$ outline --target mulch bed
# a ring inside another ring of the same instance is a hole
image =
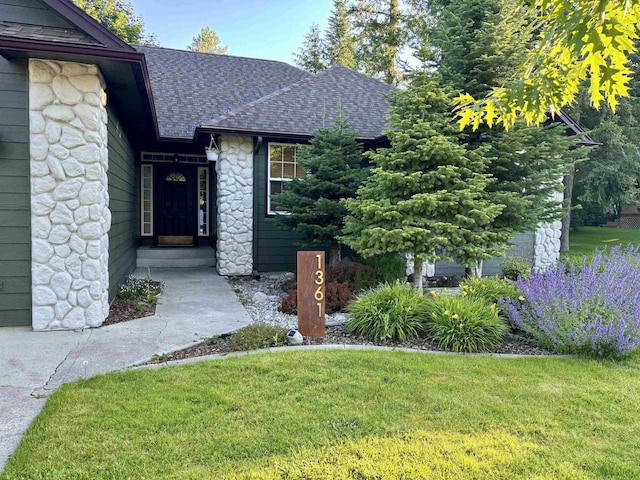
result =
[[[401,342],[371,342],[355,334],[348,333],[343,326],[326,327],[326,333],[324,337],[305,337],[303,345],[330,345],[335,344],[384,346],[402,348],[412,348],[418,350],[447,351],[439,347],[437,343],[425,338],[419,338]],[[179,360],[194,357],[217,354],[230,353],[226,346],[231,335],[214,339],[209,339],[205,343],[191,347],[163,356],[163,360]],[[516,335],[508,334],[502,344],[497,349],[489,353],[528,355],[534,356],[539,355],[555,355],[552,351],[536,346],[525,339]],[[157,360],[148,363],[158,363]]]
[[[116,297],[110,306],[109,315],[103,324],[104,325],[110,325],[148,316],[154,315],[156,308],[156,302],[147,303],[146,301],[140,300],[133,297],[127,299]],[[138,308],[135,307],[139,304]]]

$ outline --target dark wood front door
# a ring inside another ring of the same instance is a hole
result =
[[[171,164],[157,168],[156,184],[157,190],[156,208],[157,244],[174,245],[193,245],[197,237],[196,222],[197,217],[196,202],[196,186],[195,169],[190,165],[181,165]]]

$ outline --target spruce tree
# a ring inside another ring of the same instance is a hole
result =
[[[568,138],[563,127],[554,122],[541,127],[528,126],[520,120],[507,131],[496,125],[482,125],[476,130],[466,129],[465,143],[470,150],[482,146],[489,172],[496,181],[487,188],[495,200],[504,203],[505,209],[492,222],[493,230],[515,233],[532,230],[539,222],[557,220],[566,215],[567,209],[552,193],[563,190],[562,179],[576,160],[584,155],[584,150],[575,148],[575,138]],[[444,84],[458,91],[463,90],[480,99],[495,87],[499,87],[512,80],[524,58],[533,37],[531,24],[532,12],[522,6],[520,0],[460,0],[445,4],[434,27],[425,33],[439,53],[435,65],[441,73]]]
[[[313,245],[330,245],[329,264],[334,265],[341,260],[338,236],[342,233],[344,218],[347,212],[345,206],[341,203],[341,199],[353,197],[357,189],[368,174],[368,169],[362,167],[363,158],[361,146],[356,142],[357,134],[351,130],[349,123],[341,112],[329,126],[318,130],[311,141],[311,146],[302,149],[298,162],[305,172],[304,176],[286,183],[285,191],[273,197],[278,211],[287,212],[276,216],[276,222],[281,228],[295,231],[302,235],[303,243]]]
[[[451,114],[451,98],[428,73],[422,72],[416,75],[406,90],[395,92],[392,98],[387,130],[383,133],[390,139],[391,147],[365,153],[375,166],[370,177],[358,191],[357,198],[344,201],[350,214],[345,221],[344,242],[366,257],[388,253],[411,253],[415,260],[415,271],[420,273],[424,260],[434,261],[438,259],[465,258],[470,265],[504,250],[505,235],[490,230],[491,222],[502,212],[503,205],[490,202],[485,190],[492,180],[486,174],[482,156],[468,151],[459,143],[459,133]],[[422,275],[414,275],[414,285],[422,289]]]

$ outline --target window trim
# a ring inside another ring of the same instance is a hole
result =
[[[198,217],[197,221],[198,225],[198,237],[208,237],[210,234],[210,179],[209,168],[205,166],[203,167],[197,167],[197,213]],[[202,193],[200,187],[200,176],[201,172],[205,172],[205,196],[206,208],[204,212],[204,220],[206,227],[205,233],[201,233],[200,228],[199,216],[200,214],[200,194]]]
[[[142,237],[152,237],[154,233],[154,179],[153,164],[141,164],[140,179],[140,194],[141,192],[140,201],[140,232]],[[144,216],[145,211],[144,206],[144,197],[145,189],[144,185],[145,175],[145,168],[149,171],[150,186],[148,189],[150,193],[150,222],[144,222]],[[148,223],[150,229],[149,233],[145,233],[145,223]]]
[[[274,216],[278,214],[287,214],[287,212],[271,210],[271,181],[290,182],[294,177],[289,178],[277,177],[271,177],[271,146],[280,146],[293,147],[295,148],[294,155],[294,165],[295,163],[294,172],[297,169],[298,163],[299,148],[306,146],[305,144],[299,143],[268,142],[266,147],[267,149],[267,158],[266,167],[267,171],[266,180],[266,212],[268,216]]]

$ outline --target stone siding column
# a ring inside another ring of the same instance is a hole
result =
[[[253,270],[253,137],[241,136],[225,136],[221,136],[221,153],[216,165],[217,179],[217,228],[218,232],[217,247],[217,270],[222,275],[250,275]]]
[[[32,325],[34,330],[79,329],[101,325],[109,313],[108,292],[109,283],[108,260],[109,243],[108,234],[111,224],[107,180],[108,161],[106,96],[104,80],[96,66],[45,60],[29,60],[30,145],[32,256]]]
[[[534,251],[533,268],[537,270],[543,270],[556,263],[559,259],[561,230],[562,224],[560,220],[552,222],[546,222],[540,223],[534,233]],[[554,194],[554,201],[563,202],[563,195],[561,191]]]

